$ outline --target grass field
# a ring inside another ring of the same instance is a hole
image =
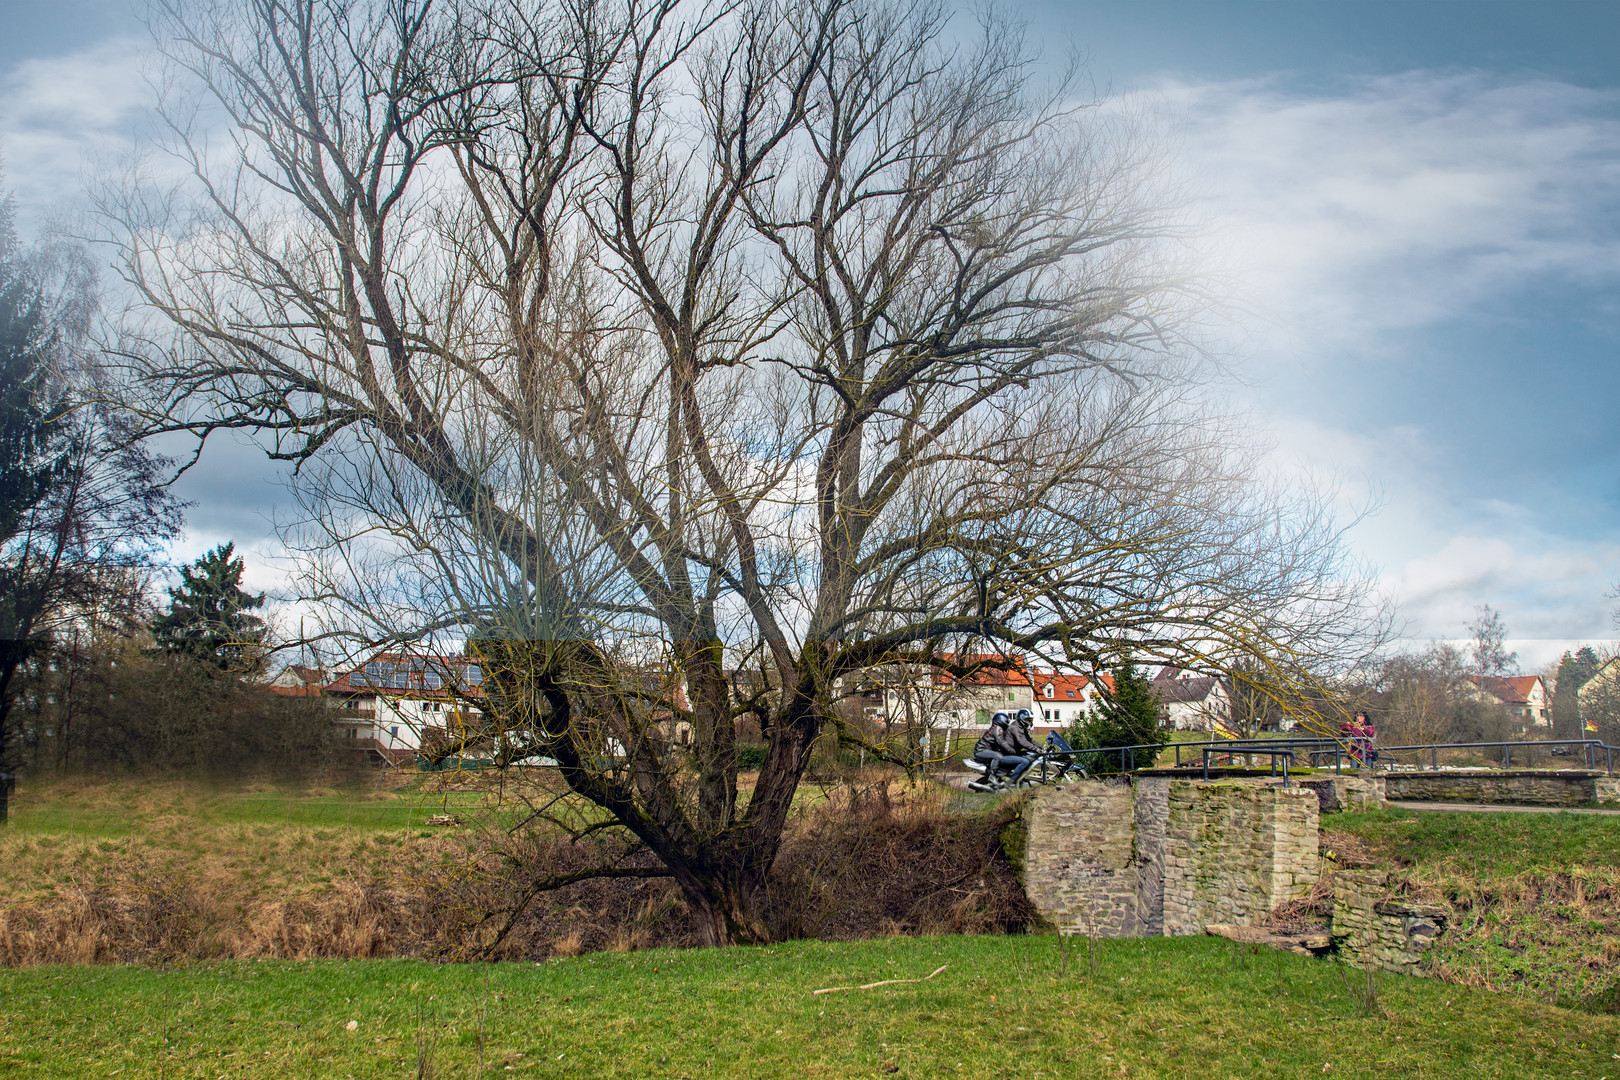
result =
[[[1478,813],[1414,811],[1395,806],[1383,811],[1336,815],[1323,820],[1324,829],[1358,836],[1395,860],[1479,878],[1501,878],[1539,870],[1564,870],[1575,866],[1620,868],[1620,816],[1530,813]]]
[[[1620,1013],[1620,816],[1500,812],[1487,814],[1413,810],[1396,806],[1384,811],[1335,815],[1324,820],[1324,843],[1396,868],[1417,892],[1451,910],[1451,928],[1429,957],[1436,971],[1451,981],[1535,996],[1539,999],[1609,1014]]]
[[[10,1077],[327,1078],[527,1076],[544,1077],[1320,1077],[1620,1077],[1620,1022],[1429,980],[1379,975],[1373,1008],[1366,1008],[1364,976],[1340,966],[1206,938],[1122,940],[1068,943],[1066,964],[1056,937],[887,939],[851,944],[800,942],[767,948],[600,954],[539,964],[433,965],[404,961],[235,962],[165,971],[134,967],[43,968],[0,971],[0,1075]],[[946,970],[924,982],[815,995],[819,988],[925,976],[944,964]]]

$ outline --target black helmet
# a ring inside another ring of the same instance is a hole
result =
[[[991,724],[997,726],[1007,726],[1010,722],[1011,718],[1007,712],[1003,711],[997,711],[991,718]]]
[[[1016,714],[1015,719],[1021,723],[1032,723],[1034,718],[1033,711],[1027,709],[1019,709]]]

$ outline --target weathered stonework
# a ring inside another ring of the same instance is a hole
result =
[[[1262,920],[1279,904],[1308,893],[1320,876],[1318,796],[1314,791],[1267,784],[1176,780],[1170,783],[1165,855],[1163,930],[1164,935],[1202,934],[1208,924],[1251,925]]]
[[[1027,832],[1023,860],[1026,893],[1044,917],[1062,932],[1109,936],[1203,933],[1206,923],[1251,924],[1262,920],[1276,905],[1310,891],[1320,873],[1317,793],[1259,781],[1210,783],[1147,776],[1133,780],[1085,781],[1036,793],[1026,812]]]
[[[1381,870],[1341,870],[1334,874],[1334,900],[1331,931],[1340,960],[1359,967],[1372,967],[1405,974],[1424,974],[1421,959],[1445,928],[1447,915],[1444,909],[1389,896],[1389,874]]]
[[[1124,779],[1066,784],[1037,792],[1026,811],[1027,835],[1023,864],[1025,892],[1042,916],[1063,932],[1106,937],[1135,936],[1143,932],[1138,900],[1138,869],[1134,844],[1136,828],[1135,792],[1130,782]]]
[[[1572,806],[1602,800],[1597,791],[1599,779],[1613,785],[1614,780],[1595,773],[1580,771],[1481,770],[1395,773],[1385,776],[1385,796],[1391,800],[1430,801],[1450,801],[1561,806]]]
[[[1142,933],[1151,937],[1163,934],[1164,879],[1170,779],[1163,777],[1141,777],[1135,779],[1135,824],[1134,855],[1138,872],[1138,910]]]
[[[1605,803],[1615,803],[1620,802],[1620,777],[1599,776],[1594,778],[1594,801]]]
[[[1347,812],[1382,809],[1385,805],[1385,776],[1368,772],[1360,774],[1335,774],[1312,776],[1299,780],[1299,786],[1318,793],[1319,813]]]

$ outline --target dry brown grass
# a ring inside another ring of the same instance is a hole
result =
[[[0,829],[0,965],[77,964],[236,958],[359,958],[389,956],[525,959],[694,943],[679,891],[665,879],[592,880],[532,896],[531,882],[586,866],[614,853],[612,837],[574,843],[554,829],[532,826],[507,834],[513,811],[489,811],[490,778],[433,777],[426,793],[256,784],[228,791],[171,781],[142,787],[75,781],[35,795],[72,808],[74,822],[103,822],[97,829]],[[908,786],[889,777],[868,776],[858,783],[808,793],[793,816],[765,901],[775,936],[849,939],[896,934],[1000,931],[1024,926],[1032,915],[998,842],[1005,814],[949,815],[940,789]],[[412,797],[435,811],[450,792],[464,797],[456,810],[470,828],[435,830],[221,819],[240,794],[320,799],[381,803]]]

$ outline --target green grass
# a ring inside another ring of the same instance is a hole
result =
[[[1620,816],[1589,815],[1565,813],[1474,813],[1409,810],[1395,807],[1382,811],[1334,815],[1323,820],[1324,829],[1353,834],[1404,864],[1428,867],[1480,879],[1509,877],[1529,871],[1566,870],[1574,866],[1620,868]]]
[[[418,828],[428,816],[486,805],[486,796],[475,792],[429,792],[416,783],[395,791],[379,791],[371,787],[311,788],[305,785],[214,785],[198,781],[130,780],[122,783],[68,782],[21,786],[12,802],[6,829],[10,835],[69,835],[119,837],[146,832],[161,821],[182,818],[198,825],[267,824],[382,831]]]
[[[163,972],[145,968],[48,968],[0,972],[0,1077],[247,1077],[477,1077],[481,1042],[485,1074],[545,1077],[1303,1077],[1620,1077],[1620,1022],[1429,980],[1379,975],[1375,1010],[1363,1008],[1363,973],[1279,952],[1256,953],[1213,938],[1098,941],[1089,964],[1086,943],[1071,941],[1064,973],[1056,937],[890,939],[852,944],[799,942],[768,948],[593,955],[541,964],[437,966],[414,962],[229,963]],[[925,975],[942,964],[948,968],[931,981],[816,996],[814,989]]]

